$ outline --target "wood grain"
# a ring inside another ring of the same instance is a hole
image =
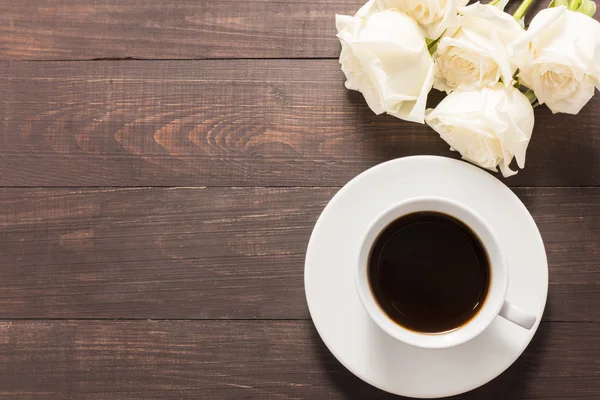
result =
[[[58,0],[0,0],[0,60],[90,60],[102,58],[187,59],[229,58],[335,58],[339,56],[339,43],[335,36],[335,14],[353,15],[364,4],[366,0],[320,0],[304,1],[282,0],[243,0],[209,1],[183,0],[173,1],[151,0],[79,0],[75,3]],[[549,4],[550,0],[541,0],[532,6],[528,16],[532,15]],[[512,0],[506,10],[513,12],[520,2]]]
[[[240,188],[30,189],[0,189],[0,318],[89,318],[188,319],[309,319],[303,288],[303,265],[306,246],[316,219],[337,188]],[[550,289],[545,319],[552,321],[600,321],[597,311],[600,307],[600,188],[528,188],[515,190],[535,217],[545,242],[550,266]]]
[[[368,386],[343,368],[326,349],[309,321],[50,321],[0,321],[0,392],[3,398],[18,399],[215,399],[312,399],[316,400],[353,399],[401,399]],[[595,400],[600,390],[600,362],[598,358],[600,324],[576,323],[543,323],[532,343],[525,353],[511,368],[495,381],[455,400],[479,399],[494,400],[518,399]]]
[[[345,90],[338,62],[339,44],[335,37],[334,14],[353,14],[366,0],[223,0],[219,1],[107,0],[0,0],[0,301],[0,399],[298,399],[325,400],[401,399],[368,386],[342,367],[326,349],[309,320],[303,289],[303,262],[308,239],[319,213],[341,185],[367,168],[393,158],[417,154],[455,156],[430,128],[371,113],[360,94]],[[491,383],[455,400],[597,400],[600,392],[600,316],[600,187],[600,131],[597,119],[600,101],[596,96],[578,116],[554,116],[544,107],[536,108],[536,125],[525,170],[507,181],[530,210],[544,236],[550,267],[550,291],[543,323],[529,348],[513,367]],[[591,186],[587,188],[548,188],[543,186]],[[440,100],[440,94],[432,93],[430,104]],[[550,1],[542,0],[530,14]]]
[[[360,93],[345,90],[344,79],[336,60],[206,60],[202,61],[108,62],[0,63],[0,90],[4,100],[0,104],[0,186],[340,186],[359,173],[380,162],[407,155],[430,154],[458,157],[429,127],[371,113]],[[596,96],[577,116],[553,115],[544,106],[536,109],[536,126],[528,152],[526,169],[505,182],[514,186],[595,186],[600,184],[600,131],[597,116],[600,105],[600,97]]]
[[[48,60],[57,59],[134,58],[167,59],[296,57],[303,58],[336,56],[339,46],[335,34],[335,13],[354,13],[364,2],[360,0],[313,1],[309,2],[256,0],[203,1],[187,0],[170,1],[152,0],[78,0],[75,4],[57,0],[21,0],[17,2],[10,0],[0,0],[0,7],[0,59]]]

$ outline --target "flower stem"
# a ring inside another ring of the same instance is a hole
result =
[[[499,3],[501,1],[499,0],[492,0],[487,4],[491,5],[495,5]]]
[[[537,98],[534,92],[530,89],[524,93],[525,95],[528,99],[532,105],[536,103],[537,99]]]
[[[518,20],[522,20],[524,17],[527,10],[531,4],[532,4],[533,0],[523,0],[523,1],[513,15],[514,18]]]

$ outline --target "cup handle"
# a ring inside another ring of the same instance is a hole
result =
[[[531,329],[534,325],[536,321],[536,316],[533,315],[520,308],[505,301],[499,315],[507,320],[516,324],[526,329]]]

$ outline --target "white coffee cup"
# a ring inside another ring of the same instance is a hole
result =
[[[355,281],[359,297],[367,313],[378,326],[390,336],[407,344],[421,348],[438,349],[451,347],[467,342],[480,334],[499,316],[504,318],[526,329],[531,329],[537,320],[535,316],[507,302],[506,297],[508,289],[508,269],[501,247],[491,227],[476,212],[465,206],[447,199],[436,197],[418,197],[401,202],[384,211],[373,221],[364,236],[355,268]],[[371,290],[368,277],[368,265],[371,248],[381,232],[392,222],[403,216],[422,211],[437,212],[451,216],[461,221],[471,229],[478,237],[486,251],[490,262],[490,282],[487,296],[478,313],[465,324],[449,332],[435,333],[424,333],[410,330],[391,320],[378,304]]]

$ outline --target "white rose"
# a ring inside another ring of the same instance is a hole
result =
[[[382,9],[396,9],[404,12],[416,20],[425,31],[427,38],[436,39],[443,34],[445,30],[457,24],[457,9],[467,4],[469,0],[376,0]]]
[[[432,85],[435,72],[435,65],[429,53],[422,31],[412,19],[401,12],[390,10],[380,11],[373,0],[361,8],[355,16],[336,16],[336,24],[342,48],[340,59],[342,70],[347,77],[346,88],[360,91],[364,96],[370,108],[377,114],[385,112],[401,119],[423,123],[427,97]]]
[[[524,34],[524,30],[513,17],[494,6],[476,3],[469,6],[461,8],[460,27],[452,36],[444,36],[439,42],[434,57],[439,67],[439,71],[434,81],[434,87],[439,90],[449,92],[456,89],[469,90],[485,86],[495,85],[501,77],[506,86],[511,86],[516,69],[516,65],[511,62],[506,47]]]
[[[532,106],[526,96],[513,87],[506,87],[499,82],[494,86],[471,91],[456,91],[447,96],[434,110],[429,110],[425,121],[451,146],[451,150],[458,151],[464,159],[484,168],[495,171],[498,165],[505,178],[517,173],[508,167],[514,156],[519,167],[524,168],[526,151],[534,125],[534,115]]]
[[[522,83],[533,90],[541,104],[545,103],[553,113],[561,113],[577,114],[593,95],[595,87],[600,89],[600,23],[586,15],[567,10],[564,6],[541,11],[533,19],[526,34],[512,46],[511,51],[519,69],[519,78]]]

